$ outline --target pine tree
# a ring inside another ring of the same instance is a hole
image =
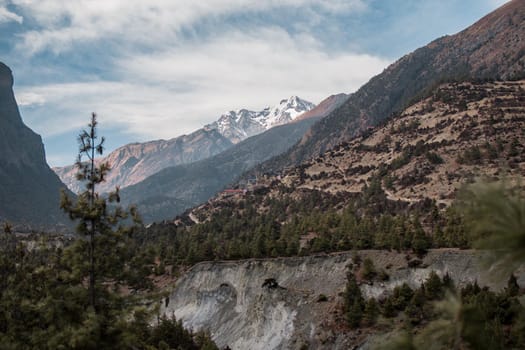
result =
[[[359,327],[362,318],[365,305],[365,302],[360,289],[353,273],[350,270],[347,274],[347,283],[344,294],[344,309],[347,321],[350,327],[355,328]]]
[[[78,170],[77,179],[85,183],[85,191],[79,194],[75,202],[62,191],[61,208],[67,213],[71,219],[78,221],[77,232],[88,240],[78,240],[77,244],[80,249],[87,248],[87,276],[89,296],[89,304],[96,314],[99,310],[103,303],[97,296],[99,290],[107,289],[102,285],[109,283],[118,283],[127,276],[121,274],[122,270],[126,272],[125,261],[120,261],[124,258],[120,253],[124,253],[126,248],[122,241],[125,237],[126,230],[121,223],[130,215],[135,222],[140,222],[135,208],[130,208],[129,213],[118,206],[113,206],[120,201],[118,188],[106,197],[99,195],[96,190],[97,185],[104,181],[110,165],[106,163],[97,164],[95,157],[103,154],[104,144],[104,136],[98,142],[96,113],[93,113],[87,130],[81,131],[78,138],[79,152],[76,164]],[[79,261],[77,268],[84,269],[85,261]],[[85,157],[88,161],[83,161]]]
[[[431,271],[430,275],[427,278],[424,284],[425,297],[429,300],[434,300],[439,299],[443,297],[443,284],[440,278],[435,271]]]
[[[369,281],[373,279],[377,276],[377,271],[373,262],[370,258],[364,258],[362,271],[362,276],[364,279]]]
[[[379,307],[375,298],[370,298],[366,303],[364,311],[363,320],[366,325],[371,326],[375,324],[379,315]]]
[[[520,290],[520,288],[517,282],[517,279],[514,274],[511,274],[507,283],[507,286],[506,291],[509,296],[516,296],[519,294]]]
[[[414,252],[416,254],[420,257],[424,256],[427,252],[427,251],[431,246],[431,242],[429,237],[425,233],[418,219],[416,219],[414,223],[414,233],[412,239],[411,245]]]
[[[392,300],[392,298],[387,298],[382,306],[382,313],[384,317],[389,318],[395,317],[397,314],[397,313],[396,309]]]

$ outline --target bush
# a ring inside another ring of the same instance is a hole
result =
[[[324,302],[328,301],[328,297],[326,295],[322,294],[320,294],[317,299],[317,302]]]
[[[377,276],[377,272],[375,268],[375,266],[373,262],[370,258],[365,258],[363,262],[362,275],[362,277],[366,280],[370,281],[376,277]]]
[[[443,163],[444,162],[442,158],[437,153],[433,152],[426,152],[426,154],[425,154],[427,159],[431,164],[438,165]]]

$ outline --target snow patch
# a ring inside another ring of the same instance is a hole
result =
[[[275,126],[286,124],[294,120],[300,115],[314,108],[314,104],[295,96],[293,96],[288,99],[281,100],[279,104],[273,107],[267,107],[260,111],[252,111],[245,109],[227,112],[221,115],[217,121],[206,126],[208,128],[216,129],[224,136],[234,143],[237,143],[247,138],[263,132]]]

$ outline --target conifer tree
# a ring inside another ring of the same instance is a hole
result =
[[[362,318],[365,305],[365,302],[358,284],[357,283],[355,276],[350,270],[347,274],[347,282],[346,287],[344,293],[344,308],[346,319],[348,323],[351,328],[358,328]]]
[[[106,197],[102,196],[96,191],[97,185],[104,181],[109,168],[109,164],[95,162],[95,156],[103,154],[104,144],[104,137],[99,138],[97,132],[97,119],[96,114],[92,113],[90,122],[87,130],[82,130],[78,138],[79,152],[76,164],[78,169],[77,179],[85,184],[85,191],[80,193],[75,202],[62,191],[61,207],[69,216],[73,220],[78,220],[77,233],[87,238],[79,244],[87,243],[87,273],[89,304],[96,313],[100,306],[97,300],[97,290],[102,288],[102,282],[118,283],[123,276],[118,274],[118,268],[113,264],[122,265],[124,256],[119,256],[118,251],[123,252],[124,248],[119,239],[123,237],[124,228],[121,224],[130,214],[135,222],[140,221],[135,208],[130,208],[129,213],[118,206],[112,205],[120,201],[118,188]],[[111,261],[115,256],[120,258]]]

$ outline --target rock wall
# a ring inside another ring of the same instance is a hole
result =
[[[334,318],[340,308],[341,294],[345,287],[347,266],[352,263],[352,252],[331,255],[223,262],[208,262],[197,264],[180,278],[169,298],[168,306],[164,305],[161,312],[182,320],[186,327],[196,330],[207,330],[220,347],[228,346],[233,349],[299,349],[303,346],[314,349],[347,349],[363,341],[362,337],[337,332],[337,323]],[[448,249],[431,250],[423,259],[419,268],[409,268],[406,254],[384,251],[359,251],[360,258],[370,257],[377,268],[386,270],[390,277],[389,281],[362,284],[362,291],[368,297],[385,295],[396,286],[406,282],[413,287],[419,286],[433,269],[440,275],[449,274],[459,286],[476,280],[482,285],[487,285],[497,289],[502,287],[506,281],[495,282],[487,280],[482,276],[478,257],[473,251]],[[320,294],[328,297],[326,302],[319,301]]]
[[[69,218],[59,209],[60,195],[60,190],[66,188],[52,171],[46,163],[44,148],[41,137],[24,124],[20,115],[13,91],[13,76],[11,70],[4,64],[0,62],[0,223],[6,220],[16,224],[28,225],[34,229],[55,227],[61,224],[69,224]]]

